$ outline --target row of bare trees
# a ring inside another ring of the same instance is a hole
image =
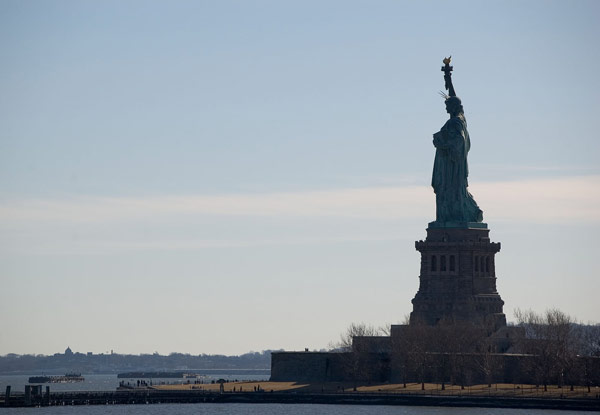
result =
[[[594,379],[597,362],[600,357],[600,325],[583,325],[567,314],[557,309],[549,309],[545,313],[540,314],[530,310],[517,310],[515,314],[517,321],[517,325],[524,329],[525,335],[518,344],[519,351],[531,356],[524,360],[524,369],[546,390],[548,384],[556,384],[560,387],[569,384],[584,383],[590,386]]]
[[[352,341],[356,337],[390,336],[389,327],[380,328],[364,324],[353,324],[342,334],[339,342],[333,345],[335,350],[345,352],[347,371],[353,379],[375,380],[382,377],[382,371],[389,370],[392,380],[403,383],[435,381],[443,385],[447,382],[464,386],[476,382],[485,382],[489,385],[501,379],[525,383],[534,382],[547,388],[548,384],[566,385],[583,384],[590,386],[600,383],[600,325],[585,325],[577,323],[573,318],[557,309],[551,309],[542,314],[531,311],[516,310],[516,323],[495,333],[491,327],[479,326],[468,323],[441,322],[434,326],[415,324],[407,324],[395,326],[398,332],[392,334],[388,342],[375,338],[366,343],[370,347],[356,347],[362,343]],[[510,345],[509,353],[502,345]]]
[[[452,384],[466,385],[470,384],[476,379],[482,378],[491,384],[492,375],[500,369],[502,361],[498,359],[491,340],[484,328],[465,323],[446,324],[442,322],[435,326],[419,325],[403,326],[400,334],[392,338],[392,353],[394,365],[393,369],[403,383],[410,381],[419,381],[423,388],[426,381],[436,381],[444,386],[446,381]]]
[[[331,345],[333,350],[344,353],[343,363],[350,378],[369,382],[381,380],[385,371],[400,374],[402,383],[418,381],[424,385],[425,381],[437,380],[441,383],[448,381],[464,385],[472,381],[474,372],[485,374],[485,378],[489,380],[499,364],[493,353],[494,349],[485,329],[468,324],[447,324],[443,322],[435,326],[403,324],[396,326],[402,328],[401,333],[390,337],[390,326],[378,327],[361,323],[353,323],[342,333],[338,342]]]

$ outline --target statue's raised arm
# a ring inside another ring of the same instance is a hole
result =
[[[443,59],[444,66],[442,66],[442,71],[444,72],[445,88],[448,92],[448,96],[451,97],[455,97],[456,95],[452,82],[452,78],[451,77],[453,68],[450,64],[451,60],[451,56]]]

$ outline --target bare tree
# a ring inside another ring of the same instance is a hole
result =
[[[438,362],[438,376],[442,382],[448,379],[454,384],[459,384],[464,388],[465,384],[470,384],[475,374],[473,358],[474,354],[478,352],[478,346],[486,336],[484,330],[480,327],[467,322],[440,321],[437,325],[432,328],[432,351],[439,353]]]
[[[558,309],[550,309],[541,315],[529,310],[524,311],[517,308],[515,315],[519,325],[525,329],[525,337],[521,345],[522,351],[533,356],[527,360],[530,373],[536,378],[537,382],[543,384],[546,392],[548,383],[554,381],[561,387],[567,380],[572,382],[575,377],[577,352],[580,348],[581,341],[575,329],[575,322],[573,318]]]
[[[476,340],[474,345],[475,351],[473,362],[477,371],[482,374],[489,388],[491,388],[491,386],[494,374],[498,373],[503,368],[503,360],[497,353],[495,339],[491,335],[493,332],[493,326],[490,322],[483,330],[480,336]]]
[[[353,337],[362,337],[386,335],[380,326],[380,328],[360,322],[362,323],[351,323],[343,333],[341,333],[339,341],[335,343],[330,344],[330,348],[335,350],[348,352],[352,351],[353,341]]]
[[[587,356],[600,357],[600,324],[589,324],[585,325],[578,325],[576,330],[580,332],[580,336],[581,342],[580,347],[579,354],[583,356]]]
[[[591,385],[600,383],[600,370],[598,370],[598,364],[594,365],[594,362],[600,358],[600,324],[589,324],[585,325],[577,325],[575,328],[580,340],[580,347],[578,351],[579,356],[577,368],[579,373],[578,380],[587,386],[589,393],[591,390]]]
[[[389,336],[389,330],[364,323],[352,323],[340,336],[339,342],[329,345],[334,350],[343,352],[342,361],[349,376],[354,382],[354,387],[356,390],[357,380],[365,380],[369,382],[378,378],[384,369],[383,363],[377,354],[385,350],[378,350],[378,342],[364,341],[356,338],[366,337]]]
[[[402,325],[402,330],[401,335],[393,336],[392,351],[395,360],[399,366],[397,368],[401,373],[401,378],[405,388],[407,382],[411,380],[415,380],[421,383],[421,388],[424,389],[424,381],[430,377],[434,360],[434,356],[431,352],[434,341],[433,327],[423,324],[414,324],[410,325]]]

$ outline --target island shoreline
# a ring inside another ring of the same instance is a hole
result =
[[[265,392],[231,392],[219,393],[203,391],[169,391],[148,389],[149,390],[105,392],[57,392],[32,398],[26,401],[24,395],[11,395],[8,404],[2,402],[0,406],[9,407],[101,405],[150,404],[195,403],[212,403],[269,404],[315,404],[360,405],[455,407],[507,408],[516,409],[544,409],[590,411],[600,411],[600,399],[572,399],[538,398],[449,396],[392,394],[380,393],[323,393]]]

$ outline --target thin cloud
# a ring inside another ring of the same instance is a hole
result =
[[[141,219],[163,221],[173,217],[212,215],[224,216],[303,217],[337,217],[392,220],[430,218],[434,213],[434,194],[428,186],[404,186],[308,191],[288,193],[173,196],[147,197],[79,197],[56,200],[5,200],[0,207],[0,225],[12,227],[21,223],[103,223],[136,221]],[[537,223],[574,222],[600,223],[600,176],[581,176],[567,178],[501,182],[473,182],[469,188],[484,211],[486,220],[532,221]]]
[[[395,186],[370,188],[262,194],[238,194],[214,196],[176,196],[127,198],[105,197],[81,197],[57,200],[5,200],[0,206],[0,247],[4,253],[32,253],[46,255],[95,254],[155,250],[197,251],[206,248],[240,248],[253,246],[310,245],[357,241],[382,241],[405,237],[401,232],[419,224],[419,229],[435,217],[435,198],[430,186]],[[469,188],[484,211],[485,221],[492,224],[500,222],[558,224],[563,223],[596,225],[600,223],[600,175],[512,182],[473,182]],[[282,226],[263,227],[264,223],[272,223],[272,219]]]
[[[414,186],[401,188],[389,187],[298,192],[294,193],[250,194],[239,194],[212,196],[170,196],[131,198],[93,197],[83,197],[59,200],[24,200],[7,202],[0,209],[4,221],[37,221],[94,222],[133,220],[151,217],[156,218],[175,215],[225,215],[248,216],[333,216],[356,217],[397,217],[417,215],[431,196],[427,188]]]
[[[494,171],[513,172],[517,171],[526,172],[559,172],[571,174],[575,172],[579,172],[587,175],[596,173],[598,171],[598,167],[594,166],[570,165],[531,165],[519,164],[515,165],[482,163],[478,163],[474,162],[472,166],[477,166],[477,170],[481,171],[482,169]]]
[[[549,224],[554,223],[579,223],[584,222],[592,224],[600,223],[600,176],[581,176],[555,179],[543,179],[509,182],[475,183],[472,187],[483,210],[487,220],[502,221],[524,221]]]

